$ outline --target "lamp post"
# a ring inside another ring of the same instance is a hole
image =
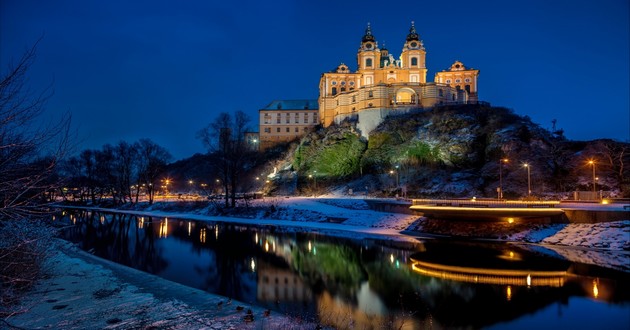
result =
[[[527,163],[526,162],[523,166],[527,168],[528,180],[528,197],[531,196],[531,179],[530,170],[531,166]]]
[[[592,166],[592,170],[593,184],[593,188],[594,198],[596,198],[596,183],[595,168],[595,164],[596,164],[594,160],[590,160],[589,159],[588,164]]]
[[[498,195],[498,199],[503,199],[502,179],[502,170],[503,164],[508,162],[508,159],[506,158],[502,158],[504,159],[500,159],[499,164],[499,176],[500,180],[499,187]]]

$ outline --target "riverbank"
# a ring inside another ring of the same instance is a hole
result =
[[[294,329],[314,329],[318,325],[302,323],[298,320],[269,313],[257,307],[234,301],[229,304],[226,298],[190,288],[95,257],[64,241],[58,241],[48,262],[48,277],[42,280],[23,302],[20,313],[5,320],[17,328],[58,328],[71,329],[94,328],[159,328],[182,329],[198,328],[219,329],[269,329],[273,328]],[[413,215],[372,211],[362,199],[277,198],[255,201],[247,207],[241,218],[233,213],[229,217],[212,215],[217,211],[212,205],[175,202],[122,210],[100,209],[106,211],[133,213],[148,216],[240,223],[275,227],[279,230],[304,230],[355,238],[377,236],[384,239],[417,241],[429,227],[426,219]],[[495,238],[506,242],[543,244],[549,251],[573,261],[628,271],[630,231],[630,220],[596,224],[538,225],[519,228],[508,236]],[[248,310],[252,310],[253,322],[247,314]],[[454,226],[450,234],[457,234]]]

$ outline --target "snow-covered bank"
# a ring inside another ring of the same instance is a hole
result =
[[[195,289],[163,279],[159,277],[101,259],[80,250],[68,242],[57,240],[55,244],[55,250],[46,263],[48,276],[39,282],[23,301],[19,312],[0,323],[0,328],[31,329],[201,329],[313,329],[317,326],[272,313],[261,308]]]

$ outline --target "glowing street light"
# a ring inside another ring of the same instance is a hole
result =
[[[531,196],[531,179],[530,170],[531,166],[527,163],[526,162],[523,166],[527,168],[528,180],[528,197]]]
[[[503,165],[504,163],[508,163],[508,159],[506,158],[502,158],[504,159],[500,159],[499,164],[499,180],[500,178],[498,193],[498,199],[503,199],[503,194],[502,175],[502,171]]]
[[[594,196],[596,199],[596,181],[595,170],[595,166],[596,162],[592,159],[588,161],[588,164],[592,166],[592,170],[593,184],[593,190]]]

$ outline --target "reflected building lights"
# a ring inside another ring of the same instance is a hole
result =
[[[258,243],[259,239],[258,238],[258,233],[255,234],[255,238],[254,242],[257,243]]]
[[[201,228],[200,233],[200,241],[201,243],[205,243],[206,241],[206,228]]]
[[[166,218],[160,223],[159,238],[166,238],[168,234],[168,219]]]
[[[253,273],[254,271],[255,273],[256,266],[255,262],[253,258],[251,258],[250,266]]]
[[[507,301],[511,301],[512,295],[512,289],[510,285],[508,285],[506,291],[506,295]]]
[[[268,241],[265,241],[265,251],[268,252],[269,252],[269,245]]]
[[[189,221],[188,224],[188,234],[189,238],[191,236],[192,226],[192,222]]]
[[[598,279],[594,279],[593,282],[593,296],[596,300],[598,298],[599,294]]]
[[[527,281],[527,285],[528,287],[531,286],[531,276],[529,273],[527,276],[526,283]]]
[[[395,261],[394,256],[393,254],[390,254],[390,263],[394,263],[394,259]]]
[[[141,229],[144,227],[144,217],[139,217],[138,220],[138,228]]]
[[[309,253],[312,252],[312,245],[311,241],[308,241],[308,251]]]
[[[215,227],[215,240],[218,240],[219,232],[219,228],[217,224]]]

